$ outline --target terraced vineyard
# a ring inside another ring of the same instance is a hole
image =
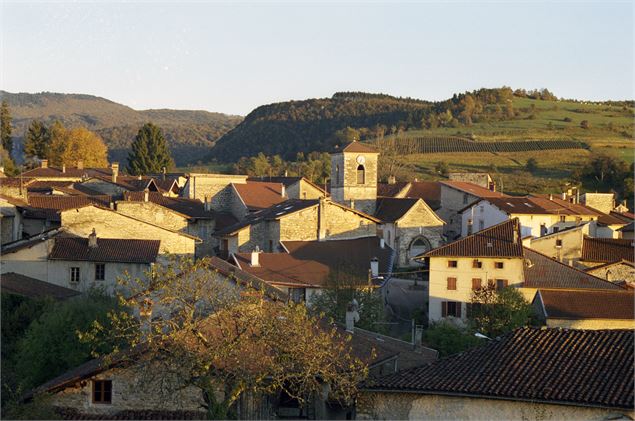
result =
[[[479,142],[464,138],[453,136],[435,136],[431,137],[414,137],[399,139],[385,139],[374,142],[380,150],[392,149],[396,149],[397,153],[402,154],[441,153],[464,152],[521,152],[545,150],[580,149],[588,149],[589,147],[586,143],[582,142],[567,140],[545,140],[509,141]]]

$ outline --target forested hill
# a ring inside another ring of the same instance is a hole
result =
[[[375,137],[376,131],[390,131],[393,127],[414,125],[419,123],[426,110],[433,105],[429,102],[407,98],[398,98],[386,95],[349,92],[337,93],[330,98],[283,102],[260,106],[245,117],[244,121],[220,139],[211,152],[211,157],[220,161],[229,162],[237,161],[241,156],[251,156],[262,152],[268,155],[278,154],[286,158],[294,158],[298,152],[307,152],[325,150],[342,141],[343,131],[348,127],[362,128],[362,138]]]
[[[2,98],[8,101],[13,119],[14,135],[19,145],[30,121],[36,119],[49,123],[59,119],[66,127],[84,126],[99,133],[109,147],[109,159],[124,162],[132,140],[143,123],[151,121],[163,128],[177,166],[197,162],[206,155],[219,137],[240,123],[242,117],[204,111],[173,110],[167,109],[138,111],[124,105],[96,96],[76,94],[45,93],[12,93],[0,91]]]

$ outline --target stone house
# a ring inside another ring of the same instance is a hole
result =
[[[68,234],[65,230],[58,229],[36,237],[10,244],[2,249],[2,274],[13,272],[55,285],[81,292],[85,292],[94,287],[103,289],[107,292],[112,293],[117,283],[117,279],[127,274],[133,278],[138,277],[142,278],[157,260],[160,244],[160,240],[151,240],[100,238],[94,232],[86,238]]]
[[[496,339],[486,342],[483,346],[425,365],[374,380],[365,385],[357,399],[357,419],[430,420],[460,419],[465,420],[500,419],[551,420],[573,419],[580,420],[615,419],[631,419],[635,416],[633,395],[634,345],[632,330],[586,330],[522,328]]]
[[[250,252],[257,249],[268,252],[274,252],[281,251],[279,242],[289,240],[307,241],[316,240],[350,239],[376,236],[379,223],[379,219],[356,210],[344,206],[328,199],[306,200],[291,199],[267,209],[253,213],[241,221],[224,229],[215,232],[214,236],[219,239],[219,253],[224,256],[228,256],[232,253]]]
[[[39,181],[74,181],[78,182],[91,177],[101,176],[102,177],[112,177],[117,175],[119,171],[119,163],[113,163],[107,168],[84,168],[82,161],[77,162],[76,167],[68,167],[64,165],[61,167],[50,167],[47,160],[40,160],[40,167],[29,170],[22,173],[22,177],[32,178]]]
[[[247,181],[245,184],[231,183],[231,192],[232,196],[230,213],[239,220],[243,219],[250,214],[270,207],[286,201],[287,197],[285,186],[281,183],[254,181]]]
[[[361,287],[376,286],[384,282],[391,273],[391,264],[394,258],[394,251],[376,236],[349,240],[315,241],[284,241],[280,243],[285,252],[279,253],[266,253],[254,251],[250,253],[236,253],[231,255],[230,261],[241,270],[284,292],[292,301],[311,303],[312,299],[324,289],[334,287],[335,277],[351,280],[359,283]]]
[[[635,244],[634,240],[624,239],[594,238],[586,236],[583,239],[581,257],[580,255],[579,264],[587,268],[596,267],[604,264],[617,262],[623,260],[630,262],[634,262],[635,258],[634,251]]]
[[[182,196],[187,198],[196,199],[205,202],[209,201],[212,210],[219,211],[229,211],[228,207],[232,200],[231,183],[242,184],[246,183],[248,176],[244,175],[211,174],[207,173],[190,173],[182,190]]]
[[[16,205],[24,203],[14,198],[4,197],[0,197],[0,236],[1,240],[0,245],[3,245],[21,239],[23,230],[22,214],[20,210]]]
[[[354,141],[341,150],[331,154],[331,166],[330,189],[332,200],[348,207],[358,209],[369,214],[373,214],[376,208],[377,186],[378,152],[370,146]]]
[[[445,231],[446,236],[450,239],[456,239],[461,233],[462,218],[459,211],[481,199],[508,197],[508,196],[494,190],[482,187],[478,185],[462,181],[441,181],[440,204],[440,208],[435,212],[446,222]]]
[[[538,317],[549,327],[555,327],[571,329],[635,329],[635,297],[632,291],[579,289],[573,290],[560,290],[540,289],[536,294],[532,304]]]
[[[464,182],[470,183],[492,191],[496,191],[496,184],[488,173],[476,173],[472,172],[466,173],[453,172],[448,174],[449,181],[453,181]]]
[[[139,176],[126,176],[113,174],[111,178],[99,176],[89,178],[79,183],[75,183],[73,187],[78,190],[90,195],[97,195],[104,194],[119,199],[123,197],[124,193],[129,192],[142,192],[146,190],[163,194],[163,191],[152,178]]]
[[[620,260],[613,262],[604,264],[585,269],[585,272],[616,284],[630,288],[635,287],[635,262],[624,260]]]
[[[616,205],[615,200],[615,193],[594,193],[588,192],[580,195],[580,203],[597,210],[603,213],[608,214],[615,209]]]
[[[577,266],[582,253],[583,238],[589,235],[595,222],[590,222],[571,227],[538,237],[532,237],[527,240],[527,246],[532,249],[549,256],[558,261]]]
[[[387,244],[396,251],[395,265],[403,267],[415,264],[413,258],[432,249],[440,246],[443,242],[443,231],[444,221],[438,217],[422,199],[395,198],[378,199],[375,216],[382,221],[382,235]]]
[[[377,197],[421,199],[435,212],[440,207],[441,183],[436,181],[420,181],[416,180],[409,182],[397,182],[394,177],[389,179],[388,183],[378,183],[377,190]]]
[[[159,254],[171,254],[187,256],[194,256],[196,243],[202,242],[198,237],[176,230],[166,228],[110,209],[97,206],[91,205],[60,211],[61,225],[71,233],[86,237],[95,230],[106,238],[161,240]]]

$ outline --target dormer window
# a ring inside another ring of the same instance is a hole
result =
[[[365,184],[365,170],[364,166],[360,164],[357,168],[357,184]]]

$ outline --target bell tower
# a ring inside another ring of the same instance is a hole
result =
[[[379,153],[371,147],[356,141],[354,141],[339,151],[331,154],[331,177],[330,182],[332,199],[337,202],[369,214],[374,214],[377,196],[377,170]]]

